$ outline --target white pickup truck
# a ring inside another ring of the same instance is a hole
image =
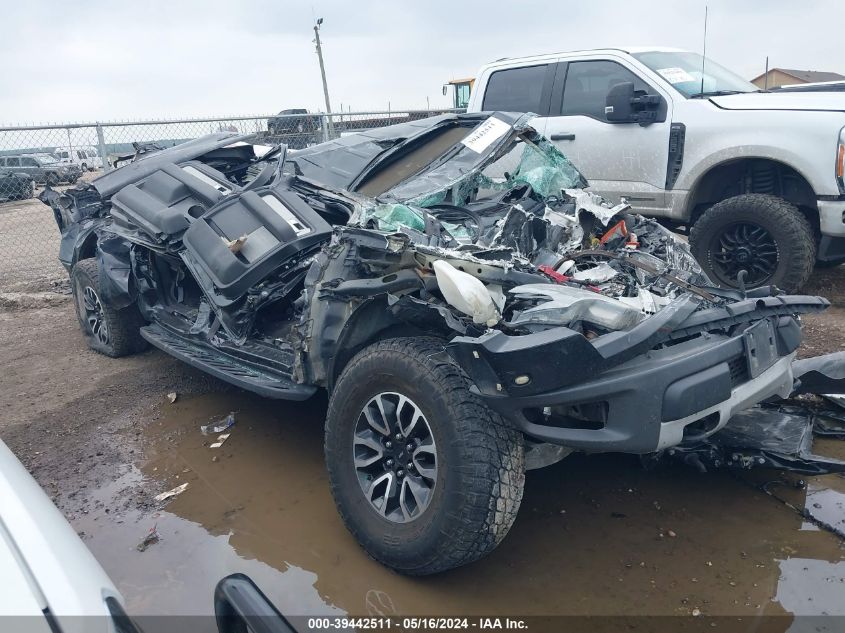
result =
[[[793,293],[806,282],[816,262],[829,265],[845,262],[845,92],[766,92],[699,54],[668,48],[631,48],[595,50],[499,60],[480,68],[467,111],[509,111],[537,113],[536,129],[554,141],[588,179],[591,190],[612,201],[625,198],[638,213],[665,219],[670,224],[689,227],[693,252],[713,279],[723,285],[738,286],[740,276],[747,287],[773,284]]]

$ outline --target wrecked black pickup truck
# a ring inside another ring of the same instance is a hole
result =
[[[61,194],[48,189],[41,198],[52,207],[62,232],[60,259],[70,272],[78,317],[92,349],[118,357],[152,345],[217,377],[267,397],[302,401],[323,388],[330,394],[324,447],[333,495],[345,524],[374,558],[404,574],[429,574],[471,562],[494,549],[512,525],[521,501],[525,469],[553,463],[573,450],[649,454],[702,442],[721,429],[736,412],[794,391],[793,360],[801,339],[800,314],[821,311],[829,304],[820,297],[784,295],[774,288],[727,290],[712,286],[683,243],[654,221],[631,214],[626,204],[610,207],[585,189],[586,182],[571,163],[531,127],[527,114],[445,115],[362,133],[294,152],[234,134],[214,134],[155,153]]]

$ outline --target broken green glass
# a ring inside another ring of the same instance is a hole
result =
[[[377,220],[379,230],[386,231],[401,231],[401,227],[405,227],[419,231],[424,231],[425,227],[425,222],[422,213],[404,204],[380,204],[370,209],[366,209],[363,213],[362,218],[362,223],[365,224],[372,220]]]
[[[544,138],[540,138],[535,142],[526,142],[521,159],[514,173],[508,183],[510,187],[519,184],[529,184],[535,192],[544,197],[555,196],[560,196],[562,190],[584,186],[583,177],[564,155],[550,142]]]

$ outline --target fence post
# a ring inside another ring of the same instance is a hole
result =
[[[98,141],[98,149],[101,157],[103,172],[106,173],[111,171],[111,166],[108,161],[102,125],[98,122],[96,125],[96,129]]]
[[[320,114],[321,125],[322,137],[322,142],[326,142],[331,139],[329,137],[329,132],[327,123],[327,119],[326,115]]]

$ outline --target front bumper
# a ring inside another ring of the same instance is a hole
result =
[[[818,205],[820,224],[820,231],[823,236],[838,237],[845,237],[845,199],[837,200],[818,200]]]
[[[527,435],[535,439],[588,452],[621,452],[645,454],[673,446],[684,440],[702,438],[722,428],[734,413],[775,395],[786,397],[793,388],[792,361],[800,341],[800,324],[792,316],[773,316],[746,323],[731,335],[704,332],[660,349],[650,349],[614,366],[593,371],[590,359],[577,352],[570,356],[568,369],[546,353],[496,358],[502,351],[476,348],[468,355],[452,352],[474,383],[476,391],[485,401]],[[503,378],[499,360],[503,360],[510,376],[523,370],[530,382],[518,388]],[[549,373],[560,374],[559,387],[547,389]],[[534,374],[543,390],[531,390]],[[522,358],[522,367],[512,367],[516,358]]]

